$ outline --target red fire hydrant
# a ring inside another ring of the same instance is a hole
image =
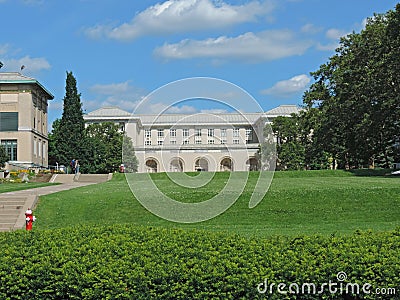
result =
[[[33,216],[33,212],[32,211],[29,207],[28,209],[25,213],[26,219],[26,230],[32,230],[32,226],[33,222],[37,219],[35,218],[37,217]]]

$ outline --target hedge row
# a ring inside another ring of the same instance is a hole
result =
[[[326,237],[318,236],[293,238],[275,237],[260,240],[225,234],[205,232],[117,225],[109,227],[83,227],[31,232],[19,231],[0,234],[0,299],[399,299],[400,287],[400,229],[383,233],[359,232],[347,237]],[[343,289],[347,283],[360,287],[360,293],[355,289]],[[321,294],[314,294],[311,283],[315,285]],[[385,295],[376,295],[376,288],[380,288]],[[366,292],[362,290],[366,283],[370,285]],[[338,272],[342,276],[348,277],[337,279]],[[330,281],[333,285],[327,288]],[[300,288],[297,294],[296,285]]]

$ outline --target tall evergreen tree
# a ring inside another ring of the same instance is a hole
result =
[[[63,110],[62,117],[57,127],[57,129],[54,133],[54,145],[57,150],[57,159],[60,164],[69,165],[69,161],[74,158],[80,160],[84,166],[84,149],[85,140],[84,123],[81,99],[77,89],[77,83],[75,78],[71,72],[67,72],[66,85],[66,92],[63,101]]]

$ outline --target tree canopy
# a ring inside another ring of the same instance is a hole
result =
[[[86,164],[89,172],[94,173],[108,173],[117,171],[122,162],[122,152],[124,156],[129,158],[125,164],[125,170],[128,172],[137,172],[137,161],[131,139],[126,136],[120,129],[118,125],[110,122],[105,122],[103,123],[89,125],[86,129],[87,140],[86,153]]]
[[[83,160],[84,156],[85,135],[84,131],[85,127],[84,123],[81,99],[77,89],[77,82],[72,72],[67,72],[65,92],[66,91],[63,101],[63,109],[62,118],[53,125],[52,139],[51,139],[49,144],[51,148],[50,156],[52,160],[56,159],[59,164],[69,165],[69,161],[73,159]]]
[[[5,165],[5,163],[9,161],[9,158],[3,146],[0,145],[0,166],[2,169]]]
[[[52,125],[52,131],[49,135],[49,163],[53,165],[57,164],[62,165],[69,166],[69,162],[73,159],[78,159],[80,162],[80,171],[84,173],[108,173],[118,171],[122,161],[122,153],[125,152],[128,159],[125,168],[126,172],[136,172],[138,163],[131,139],[127,137],[125,133],[120,130],[119,126],[111,122],[107,122],[89,125],[85,128],[83,116],[82,105],[76,85],[76,80],[71,71],[67,72],[66,89],[62,118],[54,121]]]
[[[370,166],[391,167],[392,162],[399,161],[400,131],[400,96],[399,92],[400,82],[400,37],[398,33],[400,26],[400,3],[395,8],[384,14],[376,14],[367,20],[366,27],[359,33],[354,32],[342,38],[335,54],[316,71],[311,73],[315,81],[305,93],[303,97],[304,111],[299,117],[294,118],[290,121],[277,118],[274,122],[274,128],[286,129],[285,143],[280,145],[281,161],[289,161],[297,167],[299,160],[304,150],[304,165],[317,165],[309,160],[313,157],[321,159],[317,164],[323,165],[332,162],[339,168],[356,168]],[[297,132],[290,124],[297,121]]]

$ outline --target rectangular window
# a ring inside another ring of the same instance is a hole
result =
[[[145,143],[146,146],[151,145],[151,140],[146,140]]]
[[[172,140],[171,139],[170,144],[175,145],[176,144],[176,140]]]
[[[221,129],[221,137],[226,137],[227,131],[227,129]]]
[[[233,144],[239,144],[239,139],[234,139],[233,142]]]
[[[163,140],[158,140],[157,143],[157,145],[163,145]]]
[[[253,130],[250,128],[246,128],[246,140],[252,140],[253,138]]]
[[[221,144],[226,144],[227,142],[227,140],[225,139],[221,139]]]
[[[39,139],[38,144],[38,157],[43,157],[41,156],[42,152],[42,143]]]
[[[189,137],[189,129],[183,129],[183,137]]]
[[[34,156],[37,156],[37,141],[35,137],[33,145],[33,152]]]
[[[252,129],[247,128],[246,131],[246,137],[250,137],[252,134]]]
[[[18,131],[18,112],[0,112],[0,131]]]
[[[145,131],[145,137],[147,138],[151,138],[151,130],[147,129]]]
[[[187,139],[183,141],[184,146],[185,145],[189,144],[189,139],[188,141]]]
[[[214,144],[214,140],[213,139],[209,139],[208,142],[208,144]]]
[[[1,145],[4,147],[5,151],[7,154],[10,161],[16,161],[17,159],[17,140],[1,140]]]
[[[176,137],[176,129],[170,129],[170,137]]]
[[[251,143],[251,142],[253,139],[253,133],[252,129],[248,128],[246,130],[246,143]]]
[[[234,128],[233,131],[233,137],[239,137],[239,128]]]
[[[195,129],[195,136],[201,136],[201,129]]]
[[[157,131],[157,135],[160,139],[160,137],[164,137],[164,130],[162,129],[158,129]]]
[[[45,158],[46,158],[46,144],[47,143],[43,142],[42,149],[43,150],[42,153],[42,157]]]
[[[208,129],[208,137],[213,137],[214,135],[214,129]]]
[[[201,142],[201,138],[200,140],[195,140],[195,144],[201,144],[202,140]]]

